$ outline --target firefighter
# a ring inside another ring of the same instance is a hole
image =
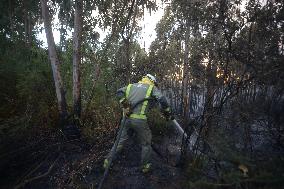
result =
[[[174,119],[171,112],[169,105],[166,99],[157,87],[157,82],[155,76],[148,74],[142,78],[142,80],[137,83],[130,84],[118,90],[117,94],[119,101],[122,106],[123,110],[123,114],[125,117],[125,124],[122,131],[121,137],[118,139],[119,141],[116,149],[113,147],[104,162],[104,168],[109,167],[109,159],[115,157],[110,157],[113,152],[114,155],[122,150],[124,142],[129,138],[127,132],[130,128],[135,132],[138,140],[137,140],[141,146],[141,167],[143,173],[147,173],[151,168],[150,158],[151,154],[151,146],[152,134],[147,122],[147,112],[154,106],[150,106],[150,101],[153,100],[158,101],[160,105],[163,113],[167,120]]]

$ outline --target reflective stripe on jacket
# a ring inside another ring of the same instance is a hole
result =
[[[136,104],[137,102],[142,102],[136,106],[135,107],[132,111],[133,112],[130,116],[130,118],[141,119],[147,119],[146,115],[147,113],[149,108],[148,104],[148,100],[143,101],[142,103],[143,99],[147,99],[147,98],[151,97],[155,99],[160,103],[162,108],[165,109],[169,107],[169,105],[166,99],[157,88],[153,85],[146,84],[142,83],[134,83],[122,88],[117,91],[117,95],[120,99],[124,99],[125,98],[129,101],[132,106]]]

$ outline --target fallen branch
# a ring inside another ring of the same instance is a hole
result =
[[[37,165],[35,166],[31,169],[26,172],[21,179],[19,179],[17,183],[20,183],[35,172],[39,167],[41,167],[42,164],[46,161],[49,156],[48,156],[44,158],[42,158],[42,159],[39,163],[35,164]],[[46,153],[45,154],[46,156]]]
[[[51,165],[48,170],[48,171],[43,174],[33,177],[29,179],[24,180],[23,182],[15,186],[15,189],[18,189],[25,186],[26,184],[42,178],[45,177],[50,174],[50,173],[57,162],[61,156],[62,155],[58,155],[58,156],[55,160]]]

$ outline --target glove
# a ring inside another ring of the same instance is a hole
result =
[[[123,108],[126,109],[131,107],[131,105],[127,99],[125,98],[120,101],[120,102]]]
[[[129,107],[127,108],[123,108],[123,115],[128,116],[131,114],[130,108]]]
[[[105,159],[103,165],[104,169],[107,169],[109,166],[109,160],[107,159]]]
[[[125,98],[120,101],[120,102],[122,106],[123,111],[123,115],[125,116],[129,116],[131,113],[131,105],[127,99]]]
[[[174,120],[175,119],[173,115],[172,114],[171,110],[169,108],[165,110],[164,109],[163,115],[164,113],[165,118],[167,121]]]

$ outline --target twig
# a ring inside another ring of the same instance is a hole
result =
[[[61,154],[60,154],[51,165],[48,170],[48,171],[43,174],[39,175],[23,181],[23,182],[18,185],[16,185],[14,189],[17,189],[25,186],[26,184],[31,182],[42,178],[48,175],[52,170],[54,166],[57,162],[61,156]]]
[[[48,157],[51,157],[49,156],[46,157],[41,159],[43,160],[38,163],[37,164],[35,167],[29,170],[25,173],[21,179],[19,179],[17,183],[20,183],[28,177],[33,173],[42,165],[44,161],[46,161]],[[46,156],[46,153],[45,154]]]

